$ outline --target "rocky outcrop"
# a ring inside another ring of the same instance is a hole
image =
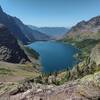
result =
[[[94,47],[90,56],[91,60],[91,62],[95,62],[97,66],[100,65],[100,43],[98,44]]]
[[[65,35],[70,38],[79,40],[90,39],[100,39],[100,16],[96,16],[98,17],[95,17],[91,19],[88,21],[82,21],[77,24],[71,28],[67,34]]]
[[[80,79],[73,81],[68,82],[65,84],[60,86],[46,85],[37,84],[33,84],[31,88],[26,90],[27,91],[22,92],[22,91],[17,94],[15,92],[17,91],[13,90],[13,93],[15,93],[15,95],[13,94],[9,94],[11,95],[7,97],[10,97],[10,100],[15,100],[13,99],[20,100],[99,100],[100,98],[100,72],[98,72],[91,75],[88,75]],[[5,98],[7,95],[2,97],[0,98]],[[22,87],[21,88],[22,90]]]
[[[24,63],[28,61],[30,61],[25,53],[19,45],[17,41],[14,36],[13,36],[5,25],[1,24],[0,25],[0,61],[4,61],[14,63]]]

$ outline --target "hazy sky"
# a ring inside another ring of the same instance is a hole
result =
[[[15,16],[21,19],[25,24],[29,24],[37,26],[62,26],[69,27],[73,25],[82,20],[86,20],[90,19],[90,18],[95,16],[100,15],[100,0],[0,0],[0,4],[2,7],[4,11],[13,16]]]

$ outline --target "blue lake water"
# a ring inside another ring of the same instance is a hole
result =
[[[30,47],[37,51],[40,55],[40,60],[42,64],[43,68],[42,66],[42,71],[45,72],[53,72],[63,70],[67,68],[68,67],[72,67],[76,62],[75,58],[73,56],[77,51],[77,49],[69,44],[65,44],[57,42],[36,42],[29,45],[29,47]]]

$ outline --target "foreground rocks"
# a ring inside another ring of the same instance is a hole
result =
[[[37,84],[33,84],[31,88],[23,92],[18,93],[14,95],[15,94],[9,94],[11,95],[6,94],[2,96],[1,96],[0,100],[7,100],[8,97],[8,100],[99,100],[100,98],[100,72],[97,72],[97,73],[90,75],[88,75],[84,77],[81,79],[80,79],[73,81],[68,82],[65,84],[60,86],[46,85]]]

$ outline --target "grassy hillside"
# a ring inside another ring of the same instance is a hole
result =
[[[32,64],[29,63],[25,64],[13,64],[4,62],[0,62],[0,82],[12,82],[13,81],[14,82],[26,79],[31,78],[33,78],[39,75],[39,72],[34,68]]]

